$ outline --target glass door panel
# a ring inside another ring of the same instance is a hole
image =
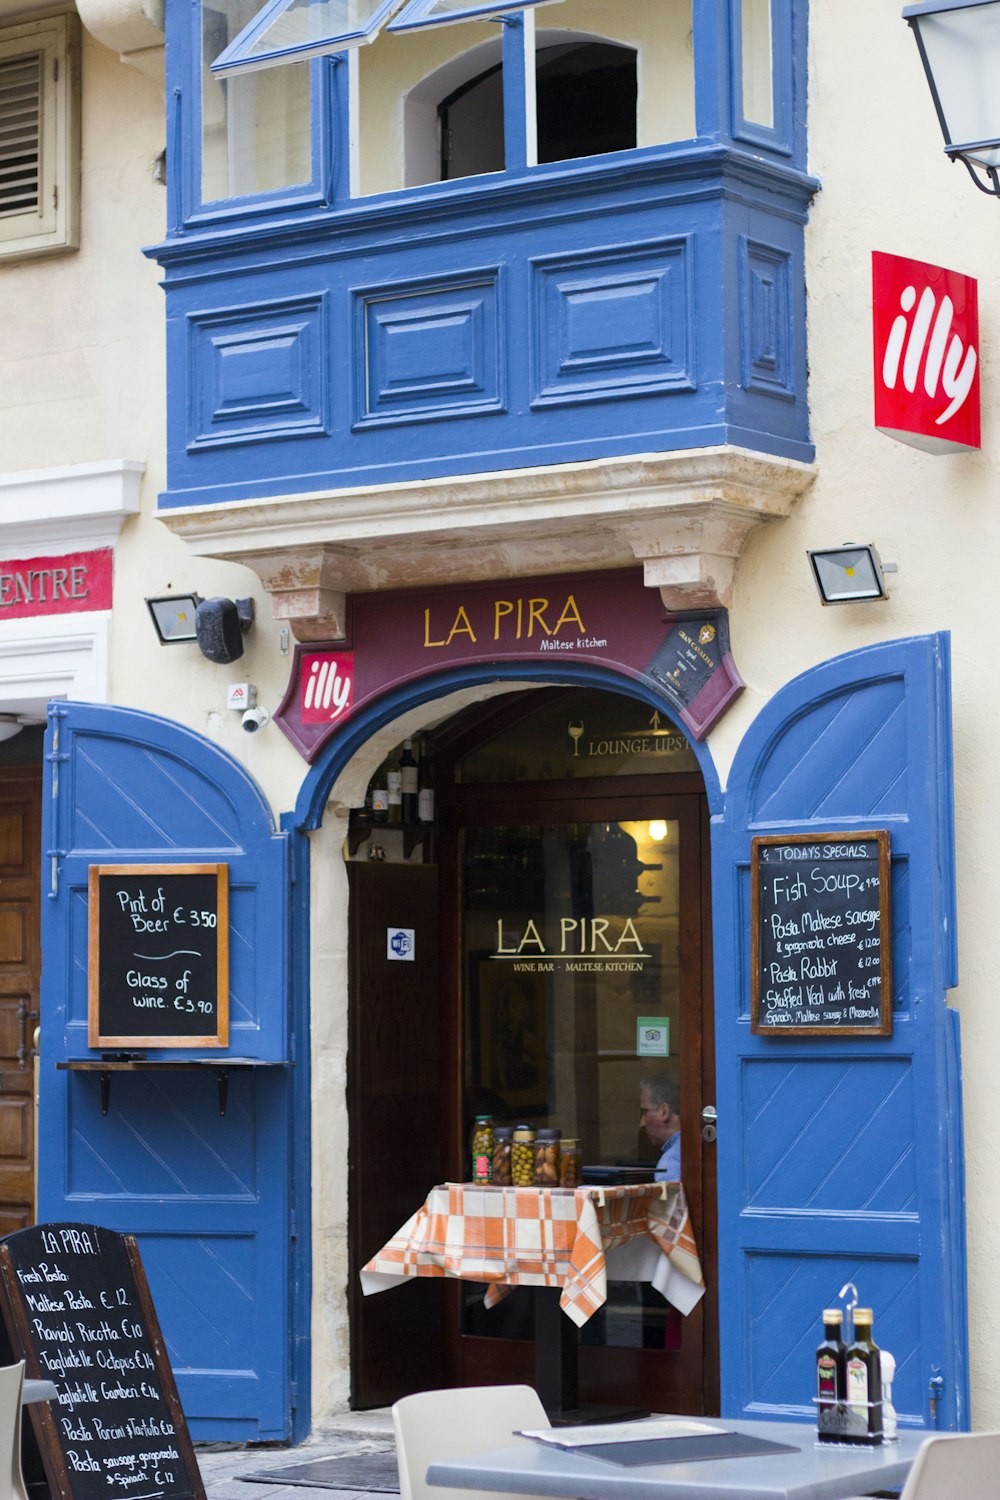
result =
[[[556,1127],[581,1142],[586,1181],[613,1183],[675,1176],[688,1076],[700,1087],[700,1066],[682,1066],[697,1036],[700,995],[690,960],[691,922],[681,917],[684,882],[697,907],[697,835],[682,852],[682,817],[663,815],[661,799],[643,809],[617,798],[603,806],[578,804],[585,816],[563,822],[551,805],[533,822],[483,820],[464,830],[461,859],[463,896],[464,1096],[466,1138],[476,1113],[492,1113],[495,1123]],[[671,1351],[680,1345],[679,1318],[651,1287],[611,1282],[607,1304],[582,1330],[583,1346]],[[532,1336],[530,1297],[519,1290],[490,1312],[482,1307],[483,1287],[466,1287],[461,1328],[466,1336],[523,1340]],[[681,1177],[699,1162],[697,1138],[681,1158]]]

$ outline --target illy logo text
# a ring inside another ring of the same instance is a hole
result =
[[[961,408],[973,387],[977,363],[977,351],[970,345],[966,347],[957,333],[952,333],[955,311],[952,299],[946,293],[939,302],[930,287],[925,287],[918,301],[916,287],[911,284],[904,288],[899,298],[900,312],[893,323],[886,346],[882,369],[882,378],[887,389],[895,391],[901,370],[903,387],[910,393],[915,391],[923,361],[923,388],[929,398],[934,398],[940,388],[949,402],[934,419],[936,425],[943,425]],[[911,322],[909,317],[916,305],[916,312]]]
[[[875,425],[883,434],[930,453],[952,453],[980,447],[980,394],[978,288],[974,277],[931,264],[878,251],[873,252],[873,356]]]
[[[350,652],[338,656],[323,654],[305,658],[302,667],[303,686],[302,718],[305,723],[332,723],[351,710],[353,699],[353,657]]]

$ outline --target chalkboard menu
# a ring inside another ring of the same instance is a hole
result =
[[[228,867],[223,864],[197,865],[115,865],[89,867],[89,971],[88,1038],[90,1047],[224,1047],[228,1045]]]
[[[204,1491],[135,1240],[93,1225],[57,1223],[17,1232],[0,1242],[0,1305],[8,1344],[15,1359],[24,1359],[28,1376],[53,1380],[59,1392],[55,1401],[30,1406],[32,1423],[51,1496],[66,1500],[205,1500]]]
[[[758,1034],[891,1035],[892,1008],[889,832],[883,831],[754,837],[751,856],[752,920],[752,1030]]]

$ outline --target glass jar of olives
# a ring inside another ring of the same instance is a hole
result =
[[[512,1142],[513,1128],[509,1126],[496,1126],[494,1132],[493,1167],[492,1180],[495,1185],[508,1186],[512,1184]]]
[[[536,1138],[534,1160],[534,1184],[540,1187],[554,1187],[559,1185],[560,1130],[546,1127],[538,1130]]]
[[[472,1170],[472,1181],[478,1183],[489,1183],[492,1179],[492,1165],[494,1145],[494,1130],[491,1115],[476,1115],[472,1137],[471,1148]]]
[[[560,1186],[568,1188],[575,1188],[580,1185],[582,1172],[582,1154],[579,1140],[572,1138],[566,1138],[561,1142],[560,1165]]]
[[[536,1134],[533,1124],[523,1123],[514,1127],[511,1158],[512,1185],[520,1187],[532,1186],[534,1181],[535,1144]]]

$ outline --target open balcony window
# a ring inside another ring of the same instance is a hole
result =
[[[201,201],[207,203],[235,197],[251,197],[308,183],[312,177],[311,146],[311,83],[309,67],[289,67],[243,77],[219,79],[213,76],[208,65],[234,33],[243,29],[249,16],[257,9],[254,0],[214,0],[202,9],[202,166]]]
[[[534,7],[561,3],[561,0],[319,0],[317,0],[269,0],[211,62],[212,73],[222,77],[333,53],[371,43],[383,28],[397,33],[474,20],[486,20]]]
[[[607,0],[563,0],[558,6],[523,17],[523,54],[513,56],[521,71],[508,74],[512,54],[503,55],[504,28],[468,22],[395,37],[386,31],[358,53],[356,79],[359,123],[357,191],[363,196],[627,151],[692,139],[695,135],[692,0],[616,0],[612,10]]]

